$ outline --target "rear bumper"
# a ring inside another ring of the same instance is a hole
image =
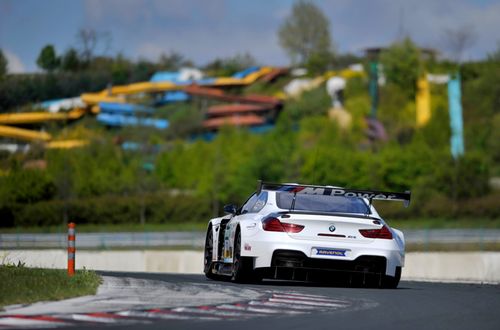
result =
[[[271,268],[266,269],[266,277],[281,279],[300,280],[321,279],[341,279],[346,277],[343,275],[352,276],[360,275],[363,276],[375,276],[379,278],[385,274],[387,261],[384,257],[374,256],[362,256],[352,261],[342,260],[333,260],[314,258],[309,258],[301,252],[289,250],[278,250],[273,253]]]
[[[395,276],[397,267],[404,267],[404,251],[400,249],[394,240],[376,240],[371,243],[349,244],[338,242],[313,241],[292,239],[285,235],[274,233],[253,238],[244,244],[251,246],[251,251],[242,251],[242,255],[255,257],[254,268],[261,268],[279,267],[294,268],[322,269],[332,271],[354,272],[359,271],[380,272],[386,275]],[[333,249],[346,251],[345,255],[336,256],[330,255],[317,255],[315,252],[317,248]],[[367,268],[367,264],[373,265]]]

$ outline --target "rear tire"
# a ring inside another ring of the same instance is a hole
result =
[[[396,271],[395,276],[382,275],[381,283],[380,287],[386,289],[396,289],[400,281],[401,275],[401,267],[396,267]]]
[[[206,277],[213,280],[218,280],[219,276],[213,273],[213,263],[212,259],[213,255],[213,233],[211,225],[208,229],[206,236],[205,246],[204,253],[204,272]]]
[[[231,280],[238,283],[249,283],[258,281],[257,276],[254,276],[253,263],[253,258],[249,257],[241,257],[241,235],[239,229],[238,229],[236,234],[234,246],[233,263]]]

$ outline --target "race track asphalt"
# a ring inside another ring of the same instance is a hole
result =
[[[345,308],[326,310],[311,310],[306,314],[293,315],[276,313],[266,317],[257,317],[245,319],[234,318],[220,321],[207,321],[196,317],[184,320],[162,320],[156,319],[150,324],[119,325],[119,329],[236,329],[240,330],[251,329],[301,329],[463,329],[500,329],[500,285],[426,283],[420,282],[401,282],[398,289],[391,290],[333,287],[301,283],[268,281],[257,285],[235,284],[223,281],[223,285],[248,288],[259,291],[295,292],[307,296],[324,296],[332,299],[350,302],[349,306]],[[107,275],[181,283],[218,283],[198,275],[128,273],[103,273]],[[84,327],[72,327],[67,329],[94,329],[100,326],[93,325]],[[108,325],[102,328],[116,328]]]
[[[102,293],[94,297],[84,297],[71,301],[28,306],[24,314],[9,313],[0,317],[0,328],[39,328],[43,325],[54,326],[58,329],[76,330],[81,329],[187,329],[191,330],[202,329],[272,330],[285,329],[426,329],[500,329],[500,285],[456,284],[413,282],[401,282],[398,289],[391,290],[341,287],[296,282],[266,281],[260,284],[237,284],[225,281],[208,280],[201,275],[146,273],[100,272],[109,283],[123,283],[108,288],[107,295]]]

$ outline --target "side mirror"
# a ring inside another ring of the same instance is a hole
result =
[[[225,205],[223,209],[226,214],[230,214],[235,215],[237,211],[237,207],[235,205],[231,204],[227,205]]]

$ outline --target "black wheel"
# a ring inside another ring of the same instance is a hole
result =
[[[218,278],[217,274],[213,274],[213,264],[212,260],[213,254],[213,234],[211,225],[208,229],[206,236],[205,246],[204,251],[204,272],[207,278],[215,280],[219,279]]]
[[[248,257],[241,257],[241,236],[238,228],[235,238],[233,257],[233,261],[232,274],[231,280],[235,282],[244,283],[254,282],[258,280],[254,275],[253,264],[253,259]]]
[[[380,287],[382,288],[389,289],[396,289],[399,283],[401,276],[401,267],[396,267],[396,272],[394,277],[392,276],[382,275],[381,283]]]

